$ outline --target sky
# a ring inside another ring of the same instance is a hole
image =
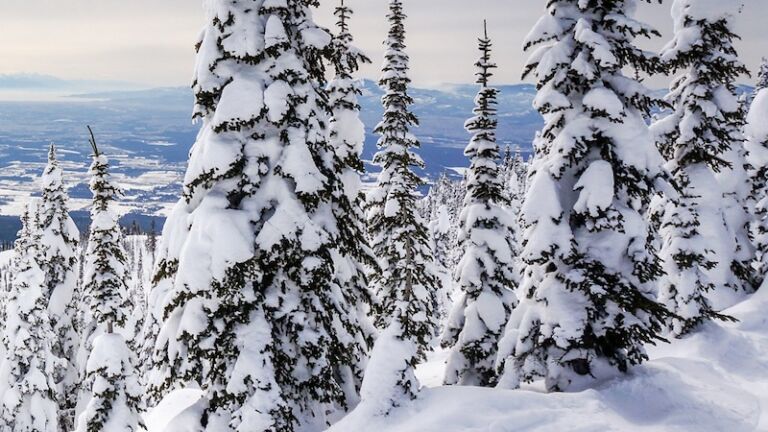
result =
[[[135,82],[150,86],[188,85],[190,78],[194,54],[193,45],[204,22],[202,0],[1,0],[0,8],[0,73],[41,73],[68,79],[93,79]],[[421,86],[472,82],[473,66],[477,56],[476,39],[482,28],[482,20],[487,18],[490,33],[495,42],[495,58],[500,67],[495,80],[500,83],[520,82],[520,72],[527,56],[521,49],[523,39],[543,11],[545,0],[406,0],[408,48],[412,61],[412,79]],[[381,45],[387,29],[385,17],[388,2],[384,0],[347,0],[347,4],[357,11],[351,25],[358,44],[375,62],[361,71],[365,78],[377,78],[383,50]],[[762,56],[768,56],[768,8],[765,0],[745,0],[744,12],[738,16],[736,31],[744,38],[736,45],[749,68],[755,71]],[[650,5],[641,0],[638,17],[656,26],[665,37],[643,47],[657,50],[670,35],[672,24],[669,16],[670,0]],[[333,26],[332,8],[336,1],[322,0],[323,5],[316,13],[316,20],[326,26]],[[653,83],[663,85],[664,79],[656,78]]]

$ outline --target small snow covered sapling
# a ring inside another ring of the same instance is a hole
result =
[[[497,380],[495,364],[498,343],[511,310],[517,302],[514,292],[517,284],[517,277],[514,270],[515,246],[512,217],[505,205],[507,201],[503,191],[504,184],[498,164],[500,157],[495,133],[497,124],[496,109],[498,90],[489,86],[489,80],[496,65],[491,60],[491,42],[486,30],[479,42],[481,57],[477,63],[477,81],[481,87],[476,98],[475,116],[467,121],[466,128],[473,136],[465,151],[471,162],[467,177],[467,191],[461,216],[461,229],[459,237],[464,254],[455,273],[457,286],[461,289],[460,297],[455,303],[442,339],[442,346],[451,348],[446,371],[445,384],[493,386]]]

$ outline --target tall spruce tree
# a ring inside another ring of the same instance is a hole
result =
[[[390,24],[383,67],[383,74],[379,84],[385,93],[382,99],[385,115],[374,131],[380,136],[378,143],[379,149],[373,162],[382,168],[375,187],[368,195],[367,206],[368,228],[372,246],[380,261],[381,272],[373,276],[372,281],[381,303],[377,319],[377,326],[385,330],[376,342],[363,386],[363,399],[370,398],[387,401],[381,408],[384,412],[405,400],[414,398],[420,387],[413,370],[425,357],[435,333],[437,278],[433,269],[433,259],[427,227],[417,211],[418,188],[425,183],[414,170],[424,167],[424,162],[413,150],[421,145],[410,129],[419,122],[410,110],[413,100],[409,94],[409,58],[405,51],[405,16],[401,0],[390,0],[387,18]],[[383,379],[387,380],[385,385],[373,383]],[[372,394],[382,389],[386,394]]]
[[[89,170],[91,191],[93,195],[91,210],[91,222],[84,260],[82,291],[83,327],[81,331],[80,359],[81,379],[85,379],[87,363],[95,337],[107,331],[107,322],[114,327],[123,328],[130,313],[132,303],[127,294],[126,252],[123,246],[122,232],[114,205],[121,192],[109,173],[109,162],[107,157],[101,153],[92,140],[94,151],[93,160]],[[83,388],[81,392],[88,393],[89,388]]]
[[[151,301],[159,301],[160,325],[148,331],[154,337],[150,392],[156,400],[174,388],[188,384],[201,387],[203,399],[170,423],[174,428],[183,424],[200,431],[240,430],[291,431],[302,428],[319,429],[350,407],[348,401],[357,399],[358,366],[366,355],[366,332],[359,321],[359,292],[352,292],[338,272],[350,253],[340,248],[338,209],[342,166],[330,141],[324,62],[333,53],[331,36],[312,21],[311,8],[315,2],[262,0],[214,0],[208,9],[207,21],[198,48],[194,87],[196,98],[195,117],[203,122],[185,177],[184,195],[167,222]]]
[[[334,170],[340,174],[341,186],[334,194],[334,213],[341,222],[338,226],[338,256],[334,258],[337,263],[337,277],[347,295],[355,295],[351,303],[358,306],[358,320],[364,339],[358,344],[367,351],[358,353],[361,363],[357,369],[353,369],[355,388],[360,387],[368,351],[374,342],[376,331],[372,321],[373,309],[376,305],[375,297],[369,287],[368,272],[378,272],[378,262],[368,243],[364,212],[365,196],[362,190],[361,175],[366,171],[361,157],[365,140],[365,127],[360,118],[360,106],[357,98],[363,93],[355,76],[361,64],[370,63],[370,59],[353,45],[354,39],[349,30],[349,20],[354,12],[340,0],[339,6],[335,9],[338,31],[332,42],[332,61],[336,74],[327,87],[331,115],[329,125],[329,143],[334,148],[336,160]],[[346,396],[355,398],[347,402],[351,405],[357,403],[358,391],[349,391]]]
[[[768,86],[759,91],[752,103],[749,112],[745,129],[747,157],[750,169],[750,177],[751,189],[749,202],[752,206],[752,220],[750,228],[753,244],[757,252],[753,267],[757,276],[756,283],[760,284],[765,280],[765,276],[768,272],[768,121]]]
[[[127,258],[118,217],[114,207],[121,191],[110,176],[108,158],[100,152],[91,132],[91,143],[94,153],[89,172],[91,176],[90,187],[93,194],[90,231],[84,260],[83,295],[84,323],[80,353],[80,373],[81,379],[80,402],[85,408],[78,418],[75,431],[125,430],[136,431],[144,430],[140,402],[142,393],[135,374],[135,363],[124,339],[124,335],[132,307],[132,302],[128,294],[126,263]]]
[[[41,252],[39,265],[45,276],[45,294],[47,298],[48,310],[52,328],[57,337],[53,345],[54,354],[61,359],[66,367],[56,373],[56,378],[63,390],[59,403],[60,423],[64,430],[72,430],[74,426],[74,414],[77,398],[78,369],[74,360],[79,341],[74,325],[78,308],[74,301],[74,293],[77,283],[78,255],[77,251],[80,233],[69,214],[68,205],[68,195],[63,180],[63,173],[56,156],[56,146],[51,144],[48,155],[48,163],[42,176],[42,197],[40,210]]]
[[[663,153],[670,158],[669,168],[681,190],[680,197],[668,199],[661,218],[662,251],[666,273],[660,288],[659,299],[676,315],[667,322],[671,333],[676,336],[685,335],[707,320],[728,319],[713,308],[711,296],[727,286],[742,286],[741,277],[747,277],[735,253],[737,245],[734,230],[742,227],[729,225],[729,205],[722,204],[727,190],[718,183],[716,174],[724,170],[730,171],[732,163],[728,160],[739,154],[733,146],[741,146],[741,135],[738,129],[740,114],[733,83],[737,76],[747,71],[738,59],[732,43],[736,36],[731,29],[731,2],[708,6],[689,0],[676,0],[673,9],[676,35],[662,52],[662,59],[674,70],[686,69],[674,82],[667,99],[674,108],[672,114],[656,122],[653,127]]]
[[[498,89],[489,86],[489,81],[496,66],[491,59],[492,42],[485,29],[483,37],[479,39],[479,47],[482,55],[477,63],[477,82],[481,87],[475,100],[474,117],[468,120],[465,127],[473,136],[465,151],[471,162],[467,177],[467,192],[461,217],[461,229],[459,238],[464,254],[456,273],[456,286],[463,291],[455,303],[442,339],[442,347],[451,348],[444,380],[446,384],[493,386],[497,381],[495,363],[498,343],[511,310],[518,303],[514,293],[517,283],[517,277],[514,270],[515,248],[512,216],[505,206],[508,202],[503,193],[504,182],[499,164],[500,156],[496,136],[497,121],[496,112]]]
[[[655,147],[644,118],[656,101],[648,89],[622,72],[628,66],[649,74],[659,69],[654,57],[633,45],[635,37],[653,37],[658,32],[631,17],[637,3],[633,0],[600,1],[547,0],[547,10],[526,39],[525,48],[540,46],[530,58],[524,75],[531,73],[537,78],[538,93],[533,105],[545,116],[545,126],[537,136],[529,189],[521,214],[526,236],[521,254],[524,265],[519,304],[512,313],[499,347],[500,387],[511,388],[543,377],[548,391],[570,390],[590,384],[595,377],[622,371],[647,359],[644,345],[661,339],[662,321],[667,315],[666,309],[651,298],[652,285],[663,272],[651,240],[650,229],[643,216],[661,172],[662,159]]]
[[[42,255],[37,202],[32,210],[27,206],[22,217],[22,227],[15,245],[16,256],[13,268],[14,277],[6,308],[6,317],[3,343],[6,354],[0,369],[0,392],[3,396],[0,408],[0,429],[4,431],[55,432],[61,431],[58,420],[58,390],[57,375],[66,364],[54,353],[54,346],[57,339],[52,327],[48,309],[48,296],[46,292],[45,275],[39,264]]]

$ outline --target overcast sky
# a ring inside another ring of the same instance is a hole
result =
[[[26,72],[48,74],[70,79],[103,79],[138,82],[150,85],[188,85],[193,59],[193,45],[204,19],[200,0],[0,0],[0,73]],[[522,40],[543,10],[545,0],[406,0],[409,53],[412,59],[412,77],[420,85],[471,82],[476,52],[476,37],[481,28],[482,18],[487,18],[496,47],[495,55],[500,67],[497,82],[517,83],[525,56],[521,51]],[[381,42],[386,32],[386,0],[346,0],[356,11],[352,26],[357,42],[375,61],[362,72],[367,77],[376,79],[382,55]],[[744,38],[737,46],[751,70],[755,70],[761,57],[768,54],[768,0],[744,0],[746,4],[738,20],[737,32]],[[663,5],[642,3],[640,17],[656,26],[668,39],[671,27],[669,15],[670,0]],[[323,6],[315,16],[325,26],[333,25],[331,9],[335,1],[322,0]],[[658,48],[664,41],[660,40],[647,47]]]

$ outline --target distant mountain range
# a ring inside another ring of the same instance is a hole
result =
[[[48,144],[53,141],[57,144],[72,198],[72,209],[78,211],[87,210],[90,196],[86,174],[90,152],[85,125],[93,125],[102,149],[111,157],[115,174],[125,191],[124,212],[132,214],[134,219],[154,215],[163,215],[178,197],[190,147],[194,142],[199,126],[191,123],[193,96],[190,89],[181,87],[149,89],[134,88],[135,84],[113,82],[61,80],[41,75],[0,75],[0,215],[17,215],[29,196],[37,194],[37,180],[44,167]],[[469,138],[463,124],[471,114],[477,89],[476,85],[450,85],[435,89],[413,88],[411,93],[415,100],[414,110],[422,124],[415,132],[422,142],[421,154],[428,165],[423,175],[433,180],[442,172],[456,173],[469,164],[463,152]],[[530,84],[500,85],[498,137],[502,146],[520,146],[524,152],[530,152],[530,143],[543,122],[541,116],[531,107],[536,89]],[[370,161],[376,150],[376,137],[371,132],[382,116],[380,101],[382,92],[373,81],[362,81],[361,115],[368,131],[363,158]],[[27,99],[28,92],[53,98],[35,102]],[[9,101],[2,96],[9,91],[15,96]],[[378,168],[368,165],[369,172],[375,173]],[[374,176],[367,176],[366,181],[374,181]]]
[[[463,167],[468,163],[462,152],[470,137],[464,129],[464,122],[472,114],[477,87],[473,85],[448,85],[439,90],[416,88],[412,89],[411,94],[415,100],[414,111],[420,120],[420,127],[414,130],[423,142],[422,154],[428,165],[427,174],[435,174],[451,167]],[[527,150],[535,131],[542,126],[542,118],[531,106],[535,93],[534,86],[527,84],[499,86],[499,126],[498,135],[502,145],[518,146]],[[155,109],[174,109],[183,107],[188,113],[193,102],[191,89],[179,87],[133,91],[97,92],[76,95],[71,100],[99,100],[123,106],[148,107]],[[372,129],[380,121],[383,111],[380,100],[383,93],[375,82],[366,79],[362,83],[361,116],[369,131],[364,158],[371,159],[376,150],[376,138],[372,134]]]
[[[115,81],[93,80],[68,80],[48,75],[28,73],[22,73],[20,74],[0,74],[0,94],[11,91],[16,92],[20,91],[37,92],[53,92],[57,93],[66,92],[77,93],[82,92],[105,91],[128,90],[138,90],[148,87],[145,85],[127,82]]]

